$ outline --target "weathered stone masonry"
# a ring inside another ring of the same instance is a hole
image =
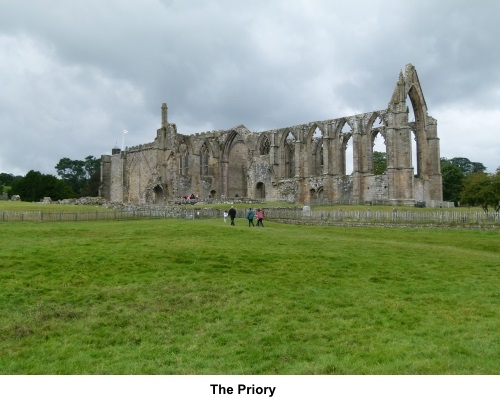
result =
[[[162,104],[162,125],[152,143],[132,147],[125,150],[113,149],[112,155],[102,155],[100,195],[111,202],[162,204],[172,199],[192,193],[201,197],[226,198],[235,196],[304,203],[310,203],[316,200],[357,203],[380,202],[396,205],[414,205],[416,201],[424,201],[429,205],[442,201],[442,182],[440,170],[440,154],[436,120],[427,114],[427,107],[415,68],[408,64],[400,75],[387,109],[260,132],[252,132],[242,125],[226,130],[184,135],[178,133],[176,125],[168,122],[167,105]],[[387,157],[387,171],[382,175],[373,175],[373,145],[377,135],[384,137]],[[351,138],[353,149],[353,173],[346,175],[346,145]],[[417,162],[412,162],[412,133],[416,140]],[[409,122],[409,107],[413,109],[416,122]]]

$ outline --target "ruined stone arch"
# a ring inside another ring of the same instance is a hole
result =
[[[191,143],[187,137],[180,137],[177,149],[179,166],[179,174],[184,176],[188,176],[190,174],[190,170],[191,162],[190,162],[193,152]]]
[[[200,148],[199,155],[199,166],[200,176],[207,176],[210,174],[209,170],[210,154],[210,150],[209,146],[207,142],[203,142]]]
[[[245,131],[238,127],[230,131],[223,148],[222,171],[223,185],[224,195],[231,197],[247,197],[247,192],[249,151],[245,139]]]
[[[412,162],[415,167],[416,164],[416,176],[418,177],[427,175],[425,162],[426,162],[428,153],[427,150],[427,138],[425,129],[426,115],[426,108],[425,101],[418,86],[413,83],[408,92],[408,97],[410,100],[415,118],[414,131],[413,129],[416,143],[416,156],[417,160],[416,162]],[[410,130],[412,129],[409,124]]]
[[[307,158],[305,163],[307,166],[307,175],[312,176],[320,176],[323,174],[324,160],[324,145],[323,140],[325,132],[323,128],[317,123],[313,123],[310,128],[309,128],[305,137],[305,145]]]
[[[416,70],[411,64],[405,66],[404,73],[402,71],[389,106],[394,112],[401,113],[405,113],[406,119],[398,124],[407,126],[411,132],[412,126],[416,142],[416,156],[417,162],[410,162],[416,169],[416,177],[425,177],[429,175],[429,170],[428,159],[429,155],[427,142],[428,138],[426,130],[427,124],[427,107],[426,103]],[[408,108],[412,108],[415,119],[414,125],[408,121]],[[410,101],[410,106],[406,104],[407,97]],[[411,151],[411,141],[409,147]]]
[[[374,174],[374,161],[375,143],[377,138],[380,134],[384,144],[384,152],[387,157],[386,126],[383,114],[378,111],[372,113],[372,114],[366,125],[365,134],[367,137],[368,145],[365,145],[366,149],[366,155],[365,157],[366,161],[364,162],[362,167],[367,169],[361,171]],[[380,120],[382,125],[378,126],[375,126],[376,120]]]
[[[280,144],[281,156],[280,160],[281,172],[283,178],[291,178],[295,176],[295,169],[296,161],[295,157],[296,153],[295,154],[297,140],[299,139],[297,134],[296,134],[289,127],[282,132],[281,137]]]
[[[337,165],[338,173],[342,175],[346,175],[346,159],[347,161],[346,151],[349,141],[353,135],[353,122],[348,121],[347,118],[343,118],[338,121],[337,126],[335,132],[335,137],[337,140],[338,149],[335,154],[337,158]]]
[[[409,184],[405,187],[392,187],[390,199],[401,200],[442,200],[442,181],[440,169],[439,142],[437,135],[437,124],[436,120],[427,115],[427,106],[417,74],[414,66],[409,63],[401,73],[388,106],[389,126],[386,139],[388,143],[388,172],[390,176],[389,182],[396,184]],[[416,162],[412,162],[412,127],[416,142]],[[409,108],[412,108],[415,119],[415,124],[408,122]],[[410,106],[406,105],[409,98]],[[414,168],[416,168],[416,174],[414,177]]]

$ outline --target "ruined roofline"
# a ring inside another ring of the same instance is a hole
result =
[[[268,129],[260,131],[252,131],[242,124],[237,125],[227,129],[211,130],[189,134],[182,134],[178,132],[177,135],[188,136],[210,136],[222,134],[243,129],[254,134],[270,133],[283,131],[289,128],[310,127],[315,124],[319,124],[326,125],[343,120],[348,123],[356,120],[360,118],[364,120],[371,117],[376,114],[383,118],[392,107],[401,102],[406,103],[406,98],[413,87],[417,92],[424,110],[427,115],[427,106],[414,64],[408,63],[400,72],[398,80],[392,96],[386,108],[347,116],[343,116],[322,120],[316,120],[305,123],[300,123],[288,126]],[[166,117],[167,103],[162,103],[162,124],[164,128],[167,124]]]
[[[388,109],[379,110],[334,118],[323,120],[311,121],[306,123],[296,124],[288,126],[257,131],[252,131],[242,124],[227,129],[215,130],[211,130],[203,132],[199,132],[188,134],[177,133],[178,135],[190,137],[193,136],[216,136],[229,133],[243,129],[253,134],[272,133],[282,132],[288,129],[295,128],[306,127],[310,128],[314,125],[328,125],[344,121],[349,124],[349,122],[353,122],[358,119],[365,121],[369,120],[374,115],[380,116],[382,119],[387,113]]]

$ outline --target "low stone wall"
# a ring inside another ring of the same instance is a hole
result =
[[[363,223],[355,222],[314,221],[308,220],[273,219],[273,222],[280,223],[302,226],[326,226],[349,227],[359,227],[382,228],[409,228],[416,229],[414,228],[431,229],[456,229],[479,230],[500,231],[500,223],[494,224],[473,224],[469,223],[461,224],[463,223],[455,224],[433,224],[427,223],[423,224],[415,223],[395,223],[381,222],[377,223],[361,222]]]

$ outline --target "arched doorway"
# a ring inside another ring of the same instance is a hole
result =
[[[261,182],[258,182],[256,186],[256,193],[255,197],[257,198],[264,199],[266,198],[265,189],[265,184]]]
[[[247,175],[248,153],[246,145],[241,140],[237,140],[231,147],[229,153],[228,164],[227,187],[228,193],[228,197],[247,197]]]
[[[165,201],[165,197],[166,195],[162,186],[158,185],[156,186],[155,186],[153,190],[154,192],[154,203],[157,204],[162,203]]]

